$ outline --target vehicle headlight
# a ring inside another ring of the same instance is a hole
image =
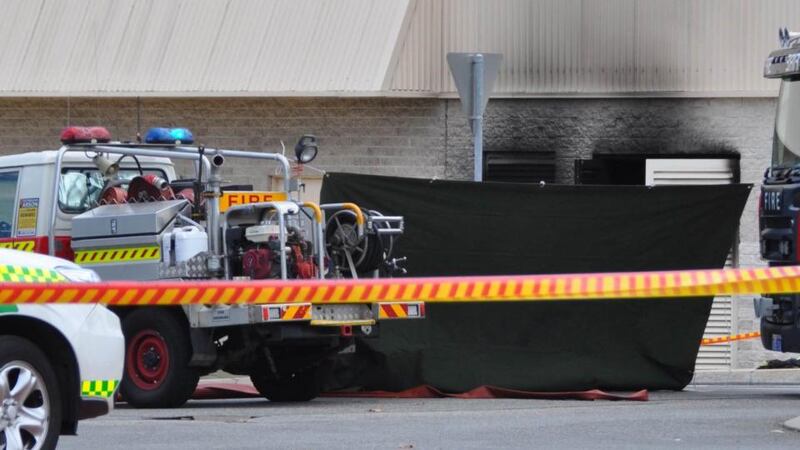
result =
[[[56,267],[55,270],[70,281],[75,282],[98,282],[102,281],[98,274],[94,271],[90,269],[65,267]]]

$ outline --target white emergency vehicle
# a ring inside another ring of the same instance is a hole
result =
[[[0,246],[58,256],[95,270],[103,280],[168,280],[189,282],[215,279],[239,281],[245,291],[250,280],[279,279],[304,280],[384,275],[403,270],[392,256],[395,240],[403,233],[403,217],[385,215],[347,203],[327,205],[298,201],[290,163],[281,153],[206,148],[193,143],[192,133],[185,129],[152,128],[141,142],[113,142],[104,127],[71,127],[64,130],[60,149],[0,157]],[[128,403],[138,407],[172,407],[182,405],[191,396],[201,375],[220,370],[250,377],[258,391],[272,401],[306,401],[318,396],[325,360],[352,345],[354,336],[377,337],[381,319],[418,319],[426,315],[423,302],[410,302],[393,306],[404,314],[385,312],[392,305],[375,303],[328,305],[281,303],[292,299],[271,299],[271,304],[207,305],[201,300],[210,294],[223,303],[232,293],[198,292],[196,304],[188,306],[110,306],[120,318],[126,341],[126,365],[119,392]],[[232,160],[263,166],[264,179],[277,168],[282,173],[282,191],[254,191],[252,186],[232,185],[222,179],[222,167]],[[305,135],[294,148],[298,165],[311,161],[318,151],[315,137]],[[185,160],[190,175],[179,180],[173,160]]]
[[[0,302],[0,450],[54,449],[60,434],[75,434],[79,420],[107,414],[113,409],[114,397],[122,377],[124,358],[124,339],[118,317],[102,305],[31,305]],[[0,248],[0,280],[7,282],[99,282],[97,274],[63,259]]]

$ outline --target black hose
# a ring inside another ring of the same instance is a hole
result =
[[[139,175],[143,176],[144,175],[142,167],[139,160],[138,159],[135,155],[124,154],[114,163],[119,166],[119,164],[124,158],[129,157],[133,158],[137,166],[138,171]]]

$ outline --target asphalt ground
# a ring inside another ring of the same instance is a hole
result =
[[[274,404],[261,399],[192,401],[182,408],[167,410],[135,410],[120,404],[111,415],[81,423],[78,437],[63,436],[58,449],[263,449],[268,448],[313,449],[505,448],[794,448],[800,447],[800,432],[785,427],[782,423],[800,415],[800,386],[774,386],[693,385],[681,392],[651,392],[649,402],[557,400],[366,399],[322,398],[303,404]]]

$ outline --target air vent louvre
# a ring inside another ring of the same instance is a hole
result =
[[[484,181],[509,182],[538,183],[542,181],[549,183],[555,183],[555,152],[507,151],[489,151],[484,154]]]

